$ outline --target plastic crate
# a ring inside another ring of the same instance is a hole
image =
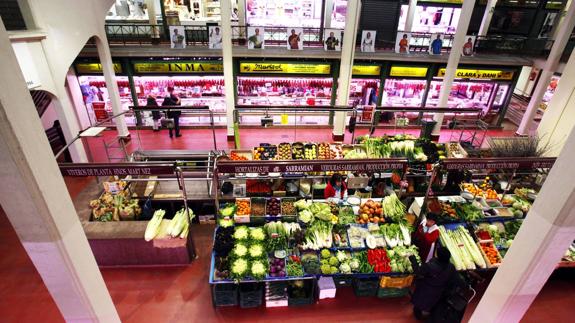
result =
[[[348,287],[352,286],[353,281],[353,277],[349,276],[334,276],[333,278],[335,285],[337,288],[342,287]]]
[[[249,308],[258,307],[262,305],[263,301],[263,297],[264,285],[261,283],[241,283],[239,289],[239,303],[241,308]]]
[[[314,303],[315,299],[315,286],[316,284],[314,279],[308,279],[304,280],[296,281],[291,281],[288,285],[288,306],[295,306],[310,305]],[[303,282],[304,297],[297,297],[294,293],[296,289],[295,284],[298,282]]]
[[[231,284],[217,284],[213,285],[212,290],[212,298],[214,306],[234,306],[238,305],[238,285],[230,283]]]
[[[413,282],[414,277],[413,275],[409,275],[407,276],[399,277],[395,277],[385,276],[381,278],[380,283],[380,288],[406,288],[411,286]]]
[[[361,297],[376,296],[379,288],[379,278],[358,278],[353,280],[353,286],[354,292],[356,296]]]
[[[380,288],[377,292],[377,297],[381,298],[385,298],[402,297],[407,296],[409,293],[409,288]]]

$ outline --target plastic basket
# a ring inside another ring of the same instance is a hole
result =
[[[361,297],[376,296],[379,288],[379,278],[357,278],[359,279],[354,279],[352,284],[353,286],[354,292],[356,296]]]
[[[377,292],[377,297],[381,298],[385,298],[402,297],[406,296],[410,293],[408,288],[380,288]]]
[[[316,284],[314,279],[307,279],[299,282],[303,282],[304,286],[303,288],[305,296],[303,297],[298,297],[294,295],[295,288],[294,285],[295,281],[290,282],[288,285],[288,306],[295,306],[310,305],[314,303],[315,297],[315,286]]]
[[[407,275],[409,276],[399,277],[393,277],[385,276],[381,278],[380,283],[380,288],[405,288],[410,287],[413,282],[414,276],[412,275]]]
[[[262,283],[241,283],[239,289],[239,302],[241,308],[249,308],[258,307],[262,305],[263,301],[263,293],[264,287]]]
[[[214,306],[234,306],[238,305],[238,284],[217,284],[212,286],[212,297]]]
[[[338,287],[347,287],[352,286],[353,280],[353,278],[349,276],[334,276],[333,278],[335,286]]]

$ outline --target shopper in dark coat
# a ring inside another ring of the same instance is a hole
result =
[[[162,106],[176,106],[181,104],[181,100],[174,93],[174,87],[168,87],[168,91],[169,95],[165,97],[164,102],[163,100]],[[179,119],[181,115],[181,110],[168,110],[167,117],[173,119],[174,123],[175,137],[181,137],[179,123]],[[172,128],[169,128],[169,135],[171,139],[173,135]]]
[[[432,310],[441,300],[453,279],[458,274],[454,265],[450,263],[451,253],[445,248],[437,248],[437,257],[432,259],[428,262],[423,264],[416,272],[415,283],[415,288],[411,300],[414,306],[414,314],[416,318],[421,320],[428,316]]]
[[[161,116],[160,111],[154,110],[156,111],[152,111],[153,126],[153,130],[158,132],[161,124],[160,122]],[[148,95],[146,106],[150,108],[154,108],[159,107],[159,106],[154,95],[150,94],[151,95]]]

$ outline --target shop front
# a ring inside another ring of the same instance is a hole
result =
[[[357,105],[378,105],[379,92],[381,83],[381,76],[382,68],[381,64],[373,64],[359,63],[352,66],[352,78],[350,86],[349,98],[348,102],[350,106]]]
[[[411,66],[399,64],[392,64],[385,80],[381,105],[387,107],[422,107],[427,85],[427,78],[430,68],[429,66]]]
[[[461,8],[462,0],[439,0],[435,1],[419,1],[416,10],[411,32],[418,33],[434,33],[451,34],[455,33],[461,12]],[[408,9],[408,5],[404,3],[401,7],[400,17],[398,24],[398,30],[405,30]]]
[[[163,8],[166,19],[168,25],[205,25],[205,23],[218,23],[221,19],[220,0],[164,0]],[[231,0],[232,12],[232,21],[238,21],[238,0]]]
[[[288,27],[321,28],[321,24],[323,4],[323,0],[295,0],[287,1],[265,0],[246,0],[246,23],[251,26]]]
[[[453,83],[450,95],[448,101],[448,107],[455,110],[459,108],[473,108],[481,110],[483,120],[491,124],[500,125],[502,121],[512,94],[516,81],[518,72],[516,68],[511,69],[507,68],[504,69],[468,67],[463,66],[456,71],[456,78]],[[426,102],[426,107],[437,107],[441,90],[443,77],[445,74],[445,68],[440,68],[435,75],[430,85],[429,93]]]
[[[134,80],[135,89],[139,106],[146,105],[147,98],[151,95],[157,98],[157,103],[161,105],[164,97],[168,96],[168,88],[173,86],[175,94],[181,99],[181,106],[208,106],[213,114],[215,123],[220,126],[226,123],[226,111],[222,60],[193,60],[189,61],[141,61],[133,62]],[[184,115],[180,120],[181,125],[188,126],[209,124],[210,119],[209,113],[201,114],[194,113],[186,116],[184,111]],[[152,123],[151,115],[146,115],[144,119],[147,125]]]
[[[324,112],[318,113],[313,112],[313,107],[326,107],[332,104],[333,84],[332,65],[328,62],[299,62],[239,61],[239,70],[237,78],[237,104],[241,106],[287,106],[310,106],[309,112],[302,112],[297,115],[291,114],[287,117],[281,113],[275,114],[271,112],[265,116],[273,117],[275,124],[327,124],[329,118]],[[242,124],[260,124],[261,113],[252,114],[244,111],[240,116]]]

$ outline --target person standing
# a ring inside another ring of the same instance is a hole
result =
[[[215,27],[210,33],[209,40],[210,48],[213,49],[222,49],[222,35],[219,27]]]
[[[345,182],[340,174],[335,173],[331,177],[324,191],[324,198],[327,199],[331,198],[344,199],[347,197],[347,188]]]
[[[181,115],[181,110],[173,110],[169,109],[167,113],[168,118],[173,119],[173,124],[174,124],[173,128],[169,128],[169,134],[170,138],[173,138],[173,130],[175,131],[175,137],[181,137],[179,123],[179,119]],[[161,106],[178,106],[181,104],[181,100],[174,93],[174,87],[168,87],[168,96],[166,96]]]
[[[439,229],[437,225],[436,226],[437,215],[433,213],[428,213],[425,218],[418,227],[414,233],[413,242],[418,248],[421,260],[424,262],[428,262],[433,256],[435,250],[435,246],[436,242],[439,237]]]
[[[152,112],[153,126],[153,131],[158,133],[161,123],[160,121],[161,117],[160,111],[156,110],[153,110]],[[146,106],[149,108],[158,108],[159,106],[153,94],[149,94],[147,100]]]

